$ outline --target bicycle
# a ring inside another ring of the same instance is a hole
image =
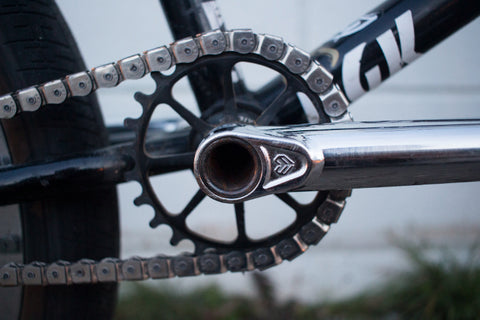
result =
[[[300,253],[298,243],[305,245],[316,243],[323,234],[326,229],[328,229],[326,225],[328,225],[336,220],[336,215],[339,214],[344,203],[344,198],[349,192],[341,192],[333,193],[329,196],[324,193],[320,192],[319,195],[310,207],[305,210],[310,212],[294,223],[295,227],[288,230],[287,234],[282,234],[272,237],[267,241],[256,243],[247,239],[240,241],[233,246],[230,244],[224,244],[200,237],[192,232],[187,236],[196,240],[196,247],[195,249],[197,254],[203,253],[207,253],[197,257],[183,256],[173,259],[160,257],[147,261],[139,259],[131,259],[123,262],[112,259],[102,261],[101,264],[95,264],[90,261],[82,261],[73,265],[57,263],[56,265],[45,266],[41,264],[33,264],[28,266],[28,270],[24,267],[20,267],[12,266],[15,274],[18,275],[17,281],[24,281],[24,283],[37,284],[40,280],[40,284],[45,283],[55,283],[56,279],[54,275],[57,271],[57,277],[60,271],[64,270],[65,279],[57,283],[68,282],[83,282],[87,280],[91,282],[96,276],[96,280],[100,279],[101,273],[100,271],[107,270],[108,277],[103,278],[100,282],[104,281],[107,282],[112,281],[112,275],[115,277],[123,277],[126,279],[139,279],[144,278],[145,275],[161,278],[175,275],[182,276],[198,274],[201,271],[204,273],[215,273],[219,271],[225,271],[225,267],[231,271],[240,271],[254,267],[262,269],[277,263],[280,257],[271,255],[268,250],[265,250],[266,247],[270,247],[278,245],[282,240],[288,240],[284,243],[287,248],[293,248],[294,252],[284,252],[282,257],[280,254],[282,259],[286,259],[293,258],[296,254]],[[124,154],[127,153],[128,145],[116,148],[104,149],[100,151],[95,151],[93,150],[89,153],[78,158],[72,157],[62,160],[53,161],[54,157],[50,158],[51,162],[47,164],[43,164],[40,162],[34,162],[24,166],[8,167],[4,172],[10,171],[10,175],[18,176],[19,173],[30,174],[34,174],[38,179],[32,182],[27,179],[23,179],[21,183],[10,184],[4,183],[2,189],[2,194],[6,195],[4,199],[8,198],[8,202],[16,202],[21,200],[30,199],[32,196],[32,190],[36,190],[33,196],[38,198],[41,197],[46,196],[52,193],[71,194],[71,193],[66,192],[65,188],[69,188],[68,183],[62,183],[58,177],[52,176],[51,173],[52,168],[56,170],[62,169],[65,174],[72,174],[69,181],[73,181],[70,179],[76,179],[80,180],[85,179],[85,174],[91,181],[95,181],[98,183],[103,183],[111,185],[112,183],[116,183],[124,180],[123,171],[136,172],[130,170],[133,166],[137,172],[135,179],[147,181],[149,178],[143,174],[148,170],[142,169],[138,169],[138,163],[144,163],[143,157],[148,157],[148,154],[143,154],[139,148],[146,145],[154,155],[159,154],[158,147],[155,143],[155,137],[156,133],[160,138],[159,140],[162,145],[166,145],[162,151],[172,152],[170,148],[177,152],[184,152],[190,150],[189,144],[193,143],[190,141],[194,141],[195,146],[202,140],[198,137],[191,137],[189,132],[185,133],[186,132],[179,131],[177,136],[173,139],[169,141],[165,141],[165,138],[160,129],[160,133],[152,132],[152,138],[152,146],[142,140],[136,142],[137,152],[134,156],[137,160],[132,162],[129,156],[125,157]],[[118,249],[118,243],[113,235],[118,232],[115,217],[116,214],[114,196],[111,187],[108,193],[104,190],[90,192],[81,196],[77,200],[79,204],[72,206],[72,203],[66,202],[63,206],[63,211],[68,212],[70,217],[64,219],[70,219],[57,231],[61,234],[55,235],[51,235],[53,239],[65,237],[66,238],[70,238],[74,230],[67,229],[68,226],[73,229],[79,225],[73,222],[80,214],[70,209],[74,207],[81,209],[80,204],[83,205],[91,206],[91,208],[82,210],[91,213],[92,217],[84,219],[90,219],[94,221],[93,224],[99,228],[108,227],[109,229],[107,232],[111,233],[104,240],[98,239],[94,241],[106,241],[110,243],[107,253],[103,252],[96,252],[92,253],[88,251],[91,249],[96,250],[97,248],[94,244],[92,248],[82,248],[87,250],[80,253],[76,253],[75,257],[69,255],[73,253],[71,248],[60,248],[62,252],[55,254],[54,257],[49,257],[45,258],[45,253],[34,252],[32,254],[26,251],[27,261],[37,260],[44,261],[47,259],[54,261],[60,258],[72,261],[87,257],[96,260],[100,260],[106,257],[115,257]],[[243,52],[239,54],[247,54],[242,56],[234,56],[233,52],[230,56],[222,50],[219,54],[215,49],[210,48],[210,53],[205,55],[203,60],[205,64],[210,66],[207,70],[214,70],[221,60],[223,59],[225,63],[229,63],[229,59],[239,59],[234,61],[247,61],[256,63],[265,64],[273,68],[293,82],[298,90],[303,90],[305,94],[318,103],[318,98],[312,96],[311,92],[307,90],[305,84],[298,81],[298,77],[290,75],[293,74],[304,73],[306,70],[301,69],[295,72],[296,60],[291,64],[287,65],[287,61],[285,59],[283,67],[278,67],[278,63],[274,61],[270,63],[268,58],[264,57],[266,56],[272,58],[272,56],[268,56],[268,51],[260,52],[260,58],[255,56],[250,57],[249,53]],[[255,101],[264,97],[265,100],[259,105],[268,105],[268,101],[271,101],[272,97],[278,95],[278,88],[273,85],[260,93],[258,93],[252,98],[246,89],[240,84],[235,84],[235,94],[241,96],[244,98],[242,109],[243,114],[241,115],[245,117],[244,123],[249,123],[247,119],[251,119],[255,115],[261,114],[261,109]],[[58,113],[59,108],[45,107],[41,106],[40,110],[45,110],[49,108],[50,112],[43,112],[44,116],[38,120],[36,120],[37,114],[41,114],[42,111],[35,112],[29,115],[26,111],[22,114],[23,120],[15,120],[21,118],[15,118],[11,120],[5,120],[4,125],[8,134],[9,130],[9,126],[16,126],[15,131],[13,132],[22,131],[28,131],[26,127],[25,130],[17,128],[22,125],[18,122],[27,121],[39,121],[43,122],[51,120],[51,113],[60,119],[58,123],[63,124],[65,117],[69,121],[77,121],[81,117],[71,115],[71,109],[63,108],[65,114]],[[71,289],[56,287],[59,288],[57,293],[52,293],[55,289],[49,289],[49,287],[43,288],[45,287],[26,286],[24,290],[24,298],[35,294],[37,298],[40,296],[39,291],[43,291],[43,293],[48,299],[52,299],[51,295],[58,295],[53,299],[59,299],[59,294],[64,298],[60,300],[62,305],[67,309],[79,307],[78,300],[73,295],[78,293],[66,293],[69,291],[73,292],[76,291],[81,291],[78,287],[71,287]],[[204,108],[205,110],[210,109],[209,114],[204,115],[204,117],[209,120],[203,122],[206,122],[210,124],[220,122],[219,118],[218,107],[212,102],[211,97],[215,93],[208,95],[204,95],[200,94],[206,89],[201,85],[204,83],[208,83],[213,87],[217,86],[222,87],[215,79],[216,77],[209,76],[208,73],[214,71],[201,71],[207,73],[208,80],[200,81],[193,81],[194,85],[196,83],[198,87],[194,88],[199,98],[199,106],[209,106]],[[70,145],[69,141],[66,141],[62,146],[55,144],[59,148],[61,147],[67,149],[66,153],[82,151],[86,148],[90,149],[98,147],[106,143],[105,138],[101,139],[96,139],[97,132],[102,132],[103,136],[105,132],[100,123],[98,114],[94,116],[90,115],[90,120],[93,118],[97,128],[96,133],[89,132],[89,146],[82,146]],[[285,113],[272,115],[276,125],[305,122],[306,118],[304,110],[298,108],[298,104],[294,98],[290,103],[289,108],[291,105],[292,114],[285,114]],[[45,247],[38,244],[37,238],[46,233],[45,231],[36,229],[40,225],[45,225],[45,223],[39,223],[38,220],[23,222],[28,235],[32,235],[39,234],[28,239],[24,239],[24,245],[27,247],[40,247],[36,250],[42,251]],[[182,50],[190,49],[195,51],[195,49],[205,51],[205,47],[201,47],[201,41],[207,41],[206,35],[210,36],[221,42],[223,33],[205,33],[201,36],[197,37],[194,43],[186,41],[177,43],[176,46],[169,47],[169,50],[174,50],[183,44]],[[328,111],[332,113],[328,118],[325,110],[320,112],[317,116],[323,121],[327,121],[331,118],[338,120],[346,120],[343,107],[346,107],[347,102],[341,95],[341,91],[337,90],[332,93],[341,97],[340,102],[345,104]],[[21,83],[17,85],[11,85],[14,87],[8,91],[17,90],[20,88],[26,87],[31,84],[37,84],[64,76],[64,75],[86,69],[82,66],[77,66],[75,70],[64,72],[60,74],[50,75],[43,71],[41,75],[46,77],[33,81],[32,79],[31,83],[25,84]],[[166,216],[169,220],[170,219],[169,224],[173,225],[175,230],[177,231],[177,238],[173,242],[179,241],[183,238],[182,233],[189,233],[181,227],[182,222],[175,222],[173,218],[157,213],[155,218],[151,224],[154,225],[163,222]],[[193,77],[202,77],[202,75],[198,75],[194,67],[198,60],[190,61],[185,57],[181,61],[178,51],[174,57],[177,61],[179,69],[183,67],[184,72],[193,73]],[[250,41],[254,40],[261,36],[244,29],[242,35],[240,31],[224,34],[228,37],[227,43],[234,43],[234,38],[237,34],[243,36],[243,37],[238,45],[241,45],[244,39],[248,40],[248,44],[250,45]],[[99,77],[107,76],[108,74],[113,75],[118,72],[116,76],[125,77],[124,71],[128,69],[117,69],[119,65],[117,63],[112,70],[108,65],[105,67],[95,69],[102,72]],[[289,56],[292,51],[299,55],[298,57],[302,58],[303,52],[293,47],[284,46],[283,41],[279,41],[277,37],[263,36],[262,43],[264,43],[266,39],[275,45],[282,46],[288,48]],[[316,209],[321,205],[326,208],[324,212],[328,212],[329,216],[325,216],[322,218],[324,222],[323,224],[319,224],[316,222],[311,225],[312,217],[316,215]],[[40,144],[34,143],[34,147],[40,150],[34,150],[34,153],[39,153],[28,160],[37,160],[42,161],[45,155],[42,153],[47,151],[45,146]],[[183,30],[179,29],[173,31],[176,33],[176,39],[181,39],[185,36],[191,36],[196,34],[200,31],[204,32],[206,30]],[[254,261],[254,257],[251,265],[247,264],[243,255],[238,252],[239,248],[243,249],[246,248],[250,248],[250,256],[256,255],[258,261]],[[148,120],[145,124],[145,121],[141,123],[133,121],[130,121],[130,127],[137,126],[143,127],[138,139],[143,139],[147,133],[147,126],[149,125]],[[354,96],[360,92],[361,87],[354,83],[352,88],[352,84],[346,91],[348,96],[352,101]],[[102,284],[105,290],[109,292],[110,298],[107,297],[107,294],[99,294],[97,291],[95,294],[103,297],[111,303],[114,292],[113,286]],[[105,217],[106,221],[105,223],[99,223],[96,220],[99,213],[105,211],[101,208],[114,208],[108,211],[113,211],[109,215]],[[163,2],[164,8],[167,15],[179,14],[176,10],[177,6],[169,6],[168,2]],[[157,173],[165,172],[165,165],[170,166],[169,170],[176,170],[177,163],[173,163],[164,163],[160,168],[152,168]],[[308,224],[312,229],[304,232],[304,236],[300,242],[294,242],[299,239],[294,239],[293,235],[297,236],[301,229]],[[86,291],[90,290],[94,291],[89,293],[83,292],[80,293],[80,299],[86,295],[90,295],[94,292],[98,290],[97,287],[90,287],[82,286],[82,291]],[[53,96],[48,96],[48,98],[55,100],[55,89],[62,88],[61,84],[57,83],[51,83]],[[367,20],[368,25],[360,25],[367,30],[369,26],[372,28],[376,25],[375,22],[380,23],[381,18],[373,21]],[[43,85],[38,97],[44,102],[47,98],[45,87]],[[91,82],[92,85],[98,85],[102,78],[97,78],[93,71],[87,75],[92,78],[97,82]],[[19,156],[14,153],[14,161],[22,161],[26,156],[21,154],[25,150],[19,150],[20,154]],[[140,198],[139,202],[150,202],[155,197],[151,194],[148,197],[144,196]],[[478,15],[478,10],[473,3],[469,3],[475,10],[470,11],[471,19],[477,15]],[[195,120],[190,116],[184,112],[183,115],[191,122],[192,126],[197,125],[198,121]],[[209,253],[208,249],[212,247],[215,248],[217,253],[224,254],[221,259],[213,253]],[[44,305],[38,306],[41,309],[46,308],[44,312],[60,312],[58,311],[51,311],[54,309],[48,307],[48,303]],[[226,254],[233,249],[232,248],[237,250],[233,255],[228,257],[231,264],[225,263],[227,260]],[[42,137],[36,132],[31,133],[30,139],[37,139],[42,140]],[[95,168],[102,168],[107,174],[103,174],[100,176],[95,173]],[[411,55],[407,56],[401,58],[403,62],[411,62],[410,59],[414,56],[410,50]],[[339,79],[339,73],[342,68],[338,69],[329,70],[332,71],[336,79]],[[14,105],[8,105],[13,108],[16,107],[20,100],[18,93],[15,97]],[[242,209],[242,205],[236,203],[235,207],[237,208],[238,216],[241,216]],[[314,83],[310,83],[309,90],[316,90],[320,92],[323,92],[321,88],[311,88],[316,85]],[[194,198],[192,203],[201,200],[200,198],[204,197],[203,193],[198,193],[198,197]],[[191,164],[192,158],[191,150],[190,153],[186,155],[185,159]],[[286,161],[284,165],[285,170],[289,170],[288,155],[287,158],[282,158]],[[325,54],[321,55],[322,59],[333,59],[332,55]],[[368,78],[371,82],[378,81],[378,77],[374,79],[374,74],[370,73],[372,76]],[[199,124],[197,130],[205,133],[208,129],[201,128],[202,124]],[[319,74],[327,75],[319,65],[317,69]],[[282,196],[284,201],[292,203],[293,202],[286,195]],[[151,108],[148,102],[143,98],[145,109]],[[75,78],[68,78],[73,81],[76,80],[78,84],[82,83],[79,77]],[[395,18],[408,19],[408,15],[404,16],[402,11],[402,15],[399,15]],[[255,49],[247,47],[244,49],[238,49],[242,47],[238,47],[237,50],[251,50],[249,52],[253,51]],[[102,79],[107,81],[101,85],[109,86],[108,77]],[[46,184],[47,183],[51,185],[47,188],[44,186],[38,189],[38,185]],[[56,140],[58,133],[56,132],[51,133],[53,139]],[[161,210],[157,203],[150,203],[157,207],[157,211],[161,213]],[[60,151],[53,150],[54,155],[65,152],[64,150]],[[70,80],[66,80],[61,83],[71,86],[71,82],[67,82]],[[80,239],[79,243],[77,243],[77,246],[82,247],[83,239]],[[116,268],[121,268],[121,271],[117,271],[119,275],[112,271]],[[257,183],[258,177],[254,176],[253,179],[255,186]],[[279,59],[283,59],[280,54],[278,57],[274,56],[272,60]],[[27,128],[34,128],[36,124],[28,124]],[[360,36],[362,29],[361,30],[351,36]],[[85,203],[84,198],[92,199],[90,203]],[[121,62],[132,63],[132,59],[128,60],[125,59]],[[249,160],[249,153],[243,158],[248,162]],[[81,168],[80,164],[84,165],[87,159],[89,161],[85,167]],[[161,76],[157,74],[157,79],[160,84],[161,81]],[[29,108],[22,105],[19,106],[25,111]],[[410,5],[407,0],[403,2],[398,2],[406,5]],[[135,70],[129,70],[134,74],[130,77],[136,77]],[[218,181],[213,183],[213,187],[218,187]],[[190,25],[188,18],[184,23],[188,26]],[[402,34],[406,33],[400,33],[400,44],[402,44]],[[18,72],[15,72],[15,79],[10,81],[14,81],[18,77]],[[90,122],[85,128],[90,130],[91,126]],[[75,169],[73,173],[68,171],[74,166]],[[26,220],[33,218],[24,214]],[[53,221],[62,221],[60,218],[56,217]],[[452,26],[450,23],[446,23],[454,29],[459,26]],[[312,239],[306,236],[311,233],[313,234]],[[73,60],[77,62],[81,60],[77,57]],[[95,106],[95,102],[90,101],[89,104]],[[33,307],[25,307],[33,312]],[[320,80],[323,81],[328,82],[328,75],[327,78]],[[84,233],[93,233],[89,230],[85,230]],[[324,62],[323,65],[328,67],[328,62]],[[156,70],[158,71],[163,71],[164,67],[156,67],[163,70]],[[30,273],[34,276],[31,278],[27,277]],[[29,301],[24,299],[24,303],[27,305]],[[159,54],[159,52],[154,52],[150,51],[149,53],[154,54],[154,53]],[[348,93],[354,90],[354,94],[352,95]],[[321,109],[320,105],[317,105],[317,110]],[[83,225],[92,225],[87,223],[80,223]],[[198,168],[197,172],[201,171],[203,168]],[[108,204],[105,198],[110,198]],[[52,225],[48,224],[44,227],[47,228]],[[224,269],[222,270],[218,269],[220,265]],[[196,26],[189,26],[192,28],[199,27],[198,25]],[[58,203],[59,199],[55,199],[54,202]],[[167,60],[167,56],[159,56],[162,57]],[[152,70],[151,64],[147,67]],[[229,172],[232,170],[226,170],[225,174]],[[22,210],[34,210],[32,209],[26,209],[22,208]],[[466,6],[465,11],[468,11],[468,6]],[[392,19],[387,22],[392,24]],[[64,30],[64,25],[59,29]],[[141,154],[142,159],[139,159],[139,154]],[[148,181],[143,184],[148,186]],[[208,193],[208,188],[203,190]],[[79,274],[74,273],[74,271],[79,271]],[[189,70],[189,66],[193,66],[191,70]],[[23,70],[28,74],[29,70]],[[92,113],[96,113],[96,111],[88,111]],[[13,146],[12,141],[8,145]],[[250,151],[249,147],[247,147],[246,151]],[[27,241],[33,241],[32,245]],[[43,311],[37,311],[39,315]],[[87,82],[88,85],[88,78],[84,78]],[[201,266],[202,260],[205,265]],[[119,139],[118,141],[123,142],[124,140]],[[385,70],[379,70],[384,73],[385,73]],[[264,120],[268,125],[269,121]],[[325,202],[326,197],[330,198]],[[103,303],[103,302],[98,299],[99,303]],[[413,15],[409,18],[413,20]],[[198,42],[199,47],[195,47]],[[218,57],[213,55],[218,53]],[[76,131],[73,135],[78,135]],[[185,145],[185,140],[187,140],[187,145]],[[242,150],[240,150],[240,155],[242,155]],[[108,178],[103,177],[108,174]],[[238,177],[233,177],[235,181]],[[252,186],[247,183],[247,187]],[[55,240],[45,240],[46,242]],[[129,270],[133,270],[130,275]],[[184,65],[180,64],[183,60]],[[120,169],[121,173],[116,172]],[[183,72],[178,70],[174,72]],[[59,87],[55,87],[55,85],[60,85]],[[26,102],[28,105],[28,96]],[[339,114],[334,112],[343,112]],[[105,196],[109,193],[111,196]],[[129,64],[130,67],[135,65]],[[147,192],[152,193],[154,191],[149,191]],[[386,29],[383,27],[386,31],[391,29]],[[221,99],[217,97],[215,100]],[[232,151],[236,152],[239,150],[234,150]],[[262,161],[258,159],[254,161]],[[33,206],[30,202],[29,206]],[[18,191],[23,190],[23,193]],[[133,60],[138,62],[140,60]],[[288,70],[284,68],[287,66]],[[312,74],[314,72],[308,71]],[[85,76],[82,74],[78,76]],[[20,160],[16,158],[23,158]],[[293,238],[295,241],[291,242]],[[30,291],[36,293],[29,293]],[[457,6],[461,6],[458,3]],[[34,30],[36,33],[38,30]],[[385,77],[385,74],[381,75]],[[28,81],[27,79],[22,81]],[[96,110],[96,107],[92,108]],[[181,111],[181,108],[177,109]],[[221,176],[216,178],[222,178]],[[244,194],[240,195],[244,197]],[[225,198],[220,200],[226,200]],[[329,207],[326,205],[332,205]],[[327,211],[333,209],[333,211]],[[142,271],[139,273],[136,271]],[[145,271],[145,274],[141,273]],[[264,117],[265,119],[269,117]],[[69,276],[73,278],[68,278]],[[84,278],[89,278],[89,280]],[[204,268],[203,270],[199,269]],[[385,68],[384,64],[383,68]],[[388,75],[387,71],[386,75]],[[94,199],[98,198],[98,200]],[[86,236],[82,236],[87,238]]]

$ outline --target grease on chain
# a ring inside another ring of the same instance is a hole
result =
[[[216,30],[180,40],[170,45],[157,48],[108,64],[15,92],[0,97],[0,119],[9,119],[21,112],[29,111],[33,112],[47,104],[60,104],[70,97],[85,96],[100,88],[108,88],[118,86],[124,80],[141,78],[151,72],[165,71],[179,63],[193,63],[203,55],[218,55],[228,51],[243,54],[255,54],[282,64],[292,73],[302,77],[310,89],[318,95],[323,103],[325,113],[334,121],[340,121],[348,117],[347,109],[348,101],[333,80],[333,76],[315,61],[305,52],[284,42],[281,38],[263,34],[256,34],[247,28],[223,32]],[[0,268],[0,286],[39,285],[65,285],[81,283],[116,282],[191,276],[203,274],[217,274],[227,272],[242,272],[256,269],[263,270],[279,264],[284,260],[292,260],[306,250],[308,246],[318,243],[329,229],[330,224],[336,222],[345,204],[345,198],[349,195],[349,191],[331,191],[326,200],[319,208],[314,219],[301,228],[299,232],[291,238],[283,240],[271,247],[261,248],[246,252],[236,251],[220,254],[210,252],[198,255],[157,256],[150,258],[133,257],[129,259],[108,258],[98,261],[83,259],[76,262],[58,261],[52,263],[34,262],[27,264],[10,263]]]

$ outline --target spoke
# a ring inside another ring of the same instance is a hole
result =
[[[256,125],[267,125],[277,116],[280,111],[287,103],[288,98],[295,94],[295,90],[291,87],[287,86],[263,111],[260,116],[256,120]]]
[[[166,155],[159,157],[147,157],[146,163],[146,167],[149,175],[153,175],[171,172],[184,170],[192,168],[195,154],[194,152],[189,152],[185,153]]]
[[[245,207],[243,202],[239,203],[234,204],[236,219],[237,230],[238,234],[237,238],[237,242],[243,241],[248,239],[247,234],[246,236],[245,219]]]
[[[276,194],[276,196],[289,206],[296,212],[298,212],[301,208],[301,204],[297,202],[294,198],[287,193],[282,193],[284,194]]]
[[[205,197],[207,195],[200,190],[197,191],[197,192],[178,216],[179,220],[180,218],[184,220],[188,217],[188,216],[199,204]]]
[[[223,66],[223,71],[221,77],[223,91],[224,105],[225,115],[227,121],[235,121],[237,117],[237,107],[235,97],[235,93],[233,81],[232,77],[232,73],[233,65],[229,63],[224,65]]]
[[[174,111],[190,124],[191,127],[198,132],[204,135],[208,133],[213,127],[199,118],[189,110],[176,100],[172,98],[167,102]]]

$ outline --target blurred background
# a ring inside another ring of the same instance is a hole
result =
[[[480,213],[478,207],[479,183],[461,183],[459,184],[354,190],[339,222],[319,244],[293,262],[286,262],[264,273],[276,287],[279,300],[294,299],[305,302],[349,297],[386,279],[391,274],[409,267],[403,255],[392,242],[391,238],[422,239],[436,245],[445,245],[461,256],[480,237]],[[355,120],[480,118],[480,63],[478,58],[480,23],[476,20],[422,57],[400,73],[352,105],[350,109]],[[87,65],[93,67],[171,42],[172,38],[157,0],[85,0],[81,1],[63,0],[58,3],[72,30]],[[228,28],[252,28],[255,32],[268,33],[281,36],[287,41],[307,51],[313,50],[350,23],[382,2],[378,0],[353,1],[281,0],[251,0],[235,1],[219,0],[218,4]],[[122,257],[135,255],[144,256],[188,250],[192,244],[182,243],[179,248],[171,248],[168,242],[171,235],[169,228],[162,226],[152,231],[148,225],[154,211],[147,207],[135,207],[131,201],[140,194],[140,186],[135,183],[128,183],[118,187],[121,205]],[[97,91],[106,121],[108,125],[121,124],[125,117],[139,117],[141,107],[132,99],[135,91],[152,92],[155,86],[149,76],[139,81],[127,82],[114,89]],[[249,274],[229,274],[157,281],[151,285],[169,285],[182,292],[214,283],[230,294],[251,294],[255,289]],[[247,225],[258,234],[280,227],[289,221],[290,215],[282,213],[282,204],[274,199],[253,201],[247,205]],[[166,199],[168,207],[181,208],[196,190],[194,178],[188,172],[168,176],[156,184],[161,199]],[[205,232],[227,233],[233,211],[209,199],[202,203],[200,212],[192,223]],[[252,72],[245,73],[255,83],[266,81],[265,74]],[[166,111],[158,117],[170,118],[174,114]],[[178,90],[188,98],[188,86]]]

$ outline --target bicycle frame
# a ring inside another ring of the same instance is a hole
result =
[[[480,12],[480,6],[473,0],[435,1],[391,0],[375,9],[318,49],[314,51],[315,58],[332,72],[350,101],[354,101],[411,62],[419,55],[423,53],[478,16]],[[3,167],[0,171],[0,205],[42,198],[85,189],[94,184],[117,184],[125,181],[123,174],[132,166],[131,159],[124,153],[129,146],[129,142],[113,137],[112,140],[124,142],[88,154],[76,155],[63,159],[48,159],[44,162],[18,166]],[[207,11],[215,8],[214,1],[191,0],[183,2],[160,0],[164,9],[176,39],[204,31],[211,27],[224,27],[223,23],[217,21],[215,26],[211,20],[212,13]],[[216,74],[214,68],[205,74],[193,74],[190,80],[201,109],[207,106],[216,95],[215,84]],[[185,158],[193,161],[193,154],[187,154],[188,148],[186,141],[188,132],[179,132],[174,135],[162,135],[156,143],[166,143],[174,145],[178,153],[186,153]],[[277,80],[269,84],[254,94],[261,102],[267,104],[280,91]],[[171,166],[159,168],[154,173],[163,173],[177,170],[174,162]],[[211,84],[210,91],[200,90],[198,86],[206,83]],[[191,7],[195,8],[193,18],[189,15]],[[298,99],[292,99],[292,104],[299,105]]]

